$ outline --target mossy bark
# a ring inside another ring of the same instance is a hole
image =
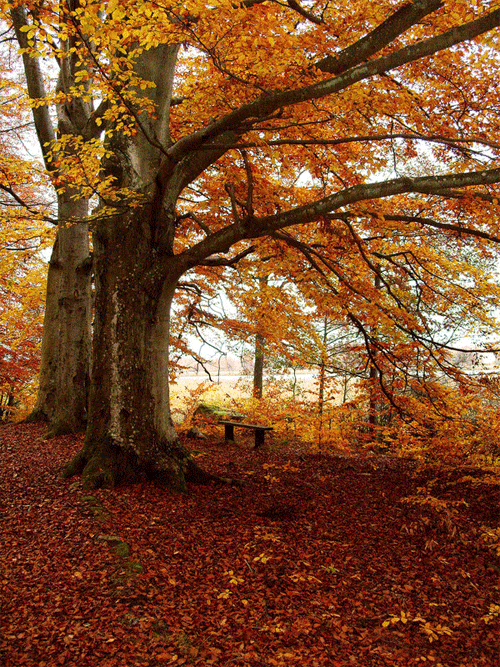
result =
[[[63,470],[65,476],[80,474],[85,488],[116,485],[150,479],[180,491],[185,490],[188,481],[203,482],[213,478],[197,466],[177,436],[170,415],[168,377],[168,355],[170,308],[181,269],[173,260],[163,275],[153,275],[150,270],[153,249],[151,242],[151,206],[144,206],[98,225],[94,234],[95,306],[92,382],[87,429],[83,449]]]
[[[104,487],[109,488],[125,484],[131,484],[142,481],[152,481],[176,491],[183,492],[187,491],[187,482],[204,483],[218,479],[203,470],[192,460],[188,451],[183,448],[180,444],[175,448],[170,447],[170,455],[164,452],[163,456],[156,459],[142,460],[132,448],[125,448],[117,446],[111,439],[97,443],[90,441],[84,447],[65,467],[62,474],[63,477],[71,477],[75,475],[81,475],[82,485],[84,489],[92,489]]]
[[[92,377],[86,435],[82,450],[65,468],[63,475],[81,474],[84,487],[114,486],[149,478],[178,490],[185,490],[188,481],[205,482],[214,477],[198,468],[176,434],[170,415],[168,376],[168,357],[170,308],[179,277],[190,267],[190,259],[174,254],[173,241],[177,221],[175,209],[179,195],[188,182],[183,163],[175,168],[158,148],[157,140],[169,146],[168,126],[169,104],[173,85],[177,47],[173,45],[150,49],[140,55],[134,65],[136,72],[156,85],[140,93],[150,96],[157,109],[156,117],[141,114],[142,131],[130,136],[115,129],[107,135],[107,156],[101,163],[104,178],[112,177],[115,186],[137,193],[143,204],[134,208],[125,200],[116,204],[116,214],[97,219],[93,227],[93,243],[95,295]],[[161,180],[157,176],[162,163],[164,167]]]

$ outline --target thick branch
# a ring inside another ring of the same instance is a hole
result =
[[[178,256],[178,260],[185,270],[194,267],[211,255],[228,252],[231,246],[240,240],[260,237],[270,235],[277,231],[291,226],[311,223],[321,219],[342,207],[361,201],[382,198],[405,193],[416,193],[434,195],[442,195],[444,189],[500,183],[500,168],[484,171],[413,178],[406,177],[375,183],[357,185],[330,196],[303,206],[297,207],[281,213],[247,221],[245,225],[232,224],[212,234]],[[457,231],[468,234],[467,228],[458,227]],[[483,236],[479,229],[475,236]],[[490,240],[497,240],[492,234]]]
[[[191,151],[199,148],[222,134],[226,134],[225,144],[232,144],[227,135],[231,131],[240,134],[265,117],[282,108],[325,97],[339,92],[362,80],[396,69],[404,65],[432,55],[464,41],[472,39],[499,26],[500,22],[500,9],[475,20],[454,28],[442,34],[403,48],[393,53],[350,68],[343,74],[297,89],[266,93],[254,101],[242,106],[204,129],[182,139],[169,149],[168,155],[175,160],[179,160]],[[214,150],[214,145],[207,144]]]
[[[328,56],[317,63],[316,68],[324,72],[338,75],[368,59],[410,28],[427,15],[444,6],[442,0],[416,0],[403,6],[376,28],[364,37],[334,56]]]
[[[488,170],[438,176],[429,176],[414,178],[404,177],[376,183],[357,185],[330,196],[309,204],[275,215],[254,220],[247,228],[247,238],[254,238],[269,234],[276,230],[298,224],[304,224],[315,221],[341,207],[360,201],[381,198],[406,193],[416,193],[434,195],[441,195],[444,189],[500,183],[500,168]]]

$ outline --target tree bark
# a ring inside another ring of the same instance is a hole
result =
[[[85,428],[87,416],[87,399],[90,382],[89,376],[91,341],[91,262],[89,252],[88,226],[86,219],[88,212],[88,199],[74,199],[74,193],[68,190],[59,197],[59,221],[57,235],[48,269],[46,301],[42,342],[39,388],[36,404],[26,421],[45,421],[49,423],[48,435],[78,432]]]
[[[263,395],[263,376],[265,356],[265,338],[261,333],[257,333],[255,340],[254,362],[253,385],[253,397],[257,399],[262,399]]]
[[[39,59],[30,54],[27,34],[28,20],[24,5],[11,6],[11,19],[18,43],[23,50],[22,57],[29,97],[43,103],[33,105],[32,112],[36,131],[45,165],[58,192],[58,231],[48,270],[45,314],[42,342],[39,387],[36,404],[26,421],[45,421],[49,423],[48,435],[76,432],[84,429],[86,423],[91,341],[91,263],[89,254],[88,221],[88,199],[80,196],[78,190],[59,173],[56,158],[51,152],[56,135],[46,98],[46,92]],[[59,136],[66,134],[83,135],[92,111],[92,103],[71,93],[72,100],[56,104]],[[82,66],[72,52],[75,42],[74,36],[67,45],[67,52],[59,60],[58,92],[69,93],[75,81],[75,73]]]
[[[92,379],[88,425],[83,450],[65,467],[64,476],[81,474],[84,487],[91,488],[136,482],[142,479],[151,479],[178,490],[185,490],[187,480],[206,481],[213,477],[198,468],[176,434],[170,415],[168,377],[168,357],[170,306],[181,271],[174,258],[165,275],[151,274],[151,225],[154,218],[151,206],[145,206],[139,215],[137,211],[118,216],[100,225],[94,237],[94,258],[96,293]]]
[[[118,187],[131,188],[145,196],[144,206],[134,209],[125,207],[114,216],[98,220],[94,223],[93,245],[95,288],[95,307],[92,379],[86,436],[82,450],[64,469],[63,476],[81,475],[85,488],[110,487],[143,479],[151,479],[177,490],[185,490],[187,481],[204,482],[215,478],[199,468],[177,436],[170,414],[168,377],[170,308],[179,278],[189,266],[188,259],[174,256],[172,248],[176,201],[184,185],[181,177],[173,173],[160,184],[156,178],[162,157],[161,145],[169,145],[168,117],[177,46],[164,46],[146,51],[135,64],[136,72],[158,85],[148,91],[158,110],[157,118],[140,117],[141,129],[135,136],[129,137],[118,132],[110,133],[108,143],[110,157],[102,163],[104,175],[113,175]],[[159,228],[159,217],[166,224]]]

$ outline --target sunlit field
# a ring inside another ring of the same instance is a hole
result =
[[[248,375],[226,375],[215,378],[211,382],[205,375],[180,375],[170,386],[171,400],[173,419],[176,424],[182,424],[190,415],[190,411],[194,410],[200,402],[211,403],[230,408],[243,410],[246,403],[252,396],[252,377]],[[318,399],[319,382],[318,377],[313,374],[308,373],[295,376],[289,375],[272,376],[265,379],[263,401],[275,399],[277,390],[284,401],[310,402],[312,406]],[[328,401],[334,405],[340,405],[347,400],[351,400],[354,392],[351,384],[344,392],[343,381],[329,381],[328,382]]]
[[[332,378],[326,380],[322,410],[319,409],[319,378],[307,373],[300,375],[282,375],[270,376],[265,379],[262,401],[252,398],[252,377],[248,375],[224,375],[211,382],[202,376],[180,376],[171,386],[172,417],[176,426],[182,433],[195,426],[205,435],[223,439],[223,428],[210,419],[194,414],[201,403],[227,408],[229,413],[243,415],[248,423],[272,426],[274,430],[266,436],[266,443],[272,446],[281,446],[293,441],[306,449],[341,452],[352,449],[354,429],[350,413],[356,386],[351,382],[346,389],[343,382]],[[252,444],[254,435],[252,431],[238,430],[236,436],[238,442]]]

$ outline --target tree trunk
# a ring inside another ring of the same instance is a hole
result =
[[[86,428],[91,340],[91,262],[89,254],[88,224],[86,220],[89,202],[85,199],[73,199],[74,192],[68,191],[59,197],[59,225],[48,271],[46,302],[42,343],[39,388],[36,404],[26,421],[47,421],[49,425],[48,435],[77,432]]]
[[[263,335],[257,332],[255,340],[254,365],[253,384],[253,397],[257,399],[262,399],[263,395],[263,377],[265,354],[264,349],[265,343],[265,339]]]
[[[318,449],[321,449],[322,445],[323,426],[324,401],[326,377],[326,366],[328,359],[328,350],[327,346],[328,340],[328,318],[326,315],[324,319],[323,342],[322,340],[321,359],[319,373],[319,384],[318,407]]]
[[[379,402],[377,399],[377,386],[379,378],[379,372],[374,360],[376,356],[376,349],[372,348],[371,352],[372,358],[369,364],[369,412],[368,417],[370,438],[373,440],[377,438],[376,428],[379,424]],[[374,285],[377,290],[381,290],[381,278],[379,274],[376,274],[374,281]],[[376,327],[372,334],[377,335]],[[380,267],[378,265],[376,270],[380,271]]]
[[[177,45],[165,45],[142,53],[135,65],[136,72],[156,84],[145,92],[157,106],[157,119],[141,115],[141,131],[131,137],[119,131],[110,131],[107,140],[108,156],[101,163],[104,176],[112,176],[117,187],[127,188],[142,194],[148,202],[140,207],[123,210],[94,223],[93,247],[95,286],[95,310],[93,346],[92,380],[86,436],[82,450],[64,469],[63,476],[82,475],[82,483],[87,489],[151,479],[178,490],[185,490],[187,481],[204,482],[215,478],[197,466],[175,432],[170,413],[168,378],[168,359],[170,308],[179,278],[189,266],[189,259],[174,256],[175,206],[180,193],[187,182],[182,165],[163,179],[156,178],[164,155],[158,148],[158,141],[169,146],[168,125],[169,105],[173,83]]]
[[[96,291],[92,383],[87,431],[83,449],[65,468],[63,475],[81,474],[83,486],[90,488],[136,482],[142,479],[151,479],[178,490],[185,490],[187,480],[206,481],[213,477],[198,468],[176,434],[170,415],[168,377],[168,354],[170,307],[181,271],[173,258],[166,276],[147,277],[154,252],[150,243],[151,207],[147,206],[140,213],[136,211],[106,222],[94,236],[94,260]]]
[[[262,331],[262,312],[265,293],[268,283],[269,275],[262,275],[257,278],[259,285],[259,302],[257,310],[257,319],[256,317],[257,331],[255,341],[254,363],[253,386],[253,397],[257,399],[262,399],[263,395],[263,377],[265,361],[265,345],[266,341],[265,336]]]

